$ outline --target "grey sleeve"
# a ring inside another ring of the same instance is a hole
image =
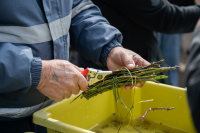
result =
[[[37,58],[33,57],[32,51],[30,47],[24,46],[18,46],[17,44],[5,43],[0,43],[0,93],[6,93],[15,91],[19,91],[20,92],[25,93],[31,88],[36,88],[39,82],[42,68],[42,63],[40,58]]]
[[[200,124],[199,120],[200,116],[200,105],[199,107],[200,101],[200,26],[199,28],[195,30],[191,44],[190,52],[189,57],[187,64],[186,71],[186,80],[187,92],[188,100],[191,111],[192,117],[196,128],[199,133],[200,131]]]

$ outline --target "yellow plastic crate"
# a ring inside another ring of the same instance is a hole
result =
[[[37,112],[33,116],[33,123],[43,126],[47,128],[48,133],[95,133],[87,129],[90,129],[113,114],[121,113],[122,117],[126,115],[128,111],[124,107],[121,103],[118,103],[118,110],[117,112],[112,90],[103,94],[87,100],[85,98],[81,99],[80,98],[70,104],[74,97],[62,101],[48,107]],[[175,109],[169,111],[163,110],[165,111],[159,110],[151,111],[146,115],[145,120],[149,120],[164,125],[187,132],[195,133],[196,132],[194,127],[192,121],[190,114],[187,100],[186,89],[181,88],[167,85],[150,82],[146,82],[142,88],[135,88],[135,97],[134,94],[134,89],[128,90],[122,90],[121,97],[127,107],[131,107],[134,96],[134,103],[144,100],[155,99],[150,102],[140,103],[135,106],[131,113],[128,117],[135,119],[143,115],[147,109],[155,107],[174,107]],[[138,122],[139,124],[143,121]]]

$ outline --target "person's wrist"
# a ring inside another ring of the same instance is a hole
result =
[[[113,39],[108,45],[104,46],[104,48],[102,50],[101,57],[101,61],[102,61],[105,66],[107,62],[107,59],[110,53],[114,48],[119,47],[124,47],[115,39]]]
[[[118,49],[122,47],[114,47],[109,53],[106,60],[107,62],[109,57],[110,58],[113,53]]]
[[[49,78],[49,74],[51,69],[51,66],[50,61],[42,61],[42,68],[41,77],[39,83],[37,87],[37,89],[41,89],[46,83],[47,79]]]

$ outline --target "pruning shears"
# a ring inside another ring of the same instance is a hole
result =
[[[110,74],[113,72],[111,71],[105,71],[92,68],[86,68],[85,70],[80,73],[84,76],[85,76],[89,84],[90,85],[95,83],[99,81],[104,79],[106,75]]]

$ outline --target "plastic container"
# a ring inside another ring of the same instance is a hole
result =
[[[121,114],[121,117],[125,117],[128,112],[126,108],[119,102],[117,106],[118,106],[118,110],[117,110],[112,90],[101,95],[99,95],[89,100],[79,98],[70,104],[70,102],[76,97],[74,96],[69,99],[64,100],[34,113],[33,118],[34,123],[48,128],[47,129],[48,133],[60,133],[58,132],[67,133],[95,133],[88,130],[98,125],[99,122],[103,121],[114,113],[115,114]],[[128,90],[122,90],[121,97],[125,104],[130,108],[132,104],[134,96],[134,103],[141,102],[139,101],[153,99],[153,101],[149,102],[140,103],[136,104],[128,117],[134,120],[141,116],[145,113],[147,109],[157,107],[174,107],[175,109],[168,111],[164,110],[160,110],[150,111],[146,116],[144,121],[135,121],[137,125],[143,122],[148,121],[161,124],[170,127],[173,129],[178,129],[183,131],[192,133],[196,132],[194,127],[192,121],[189,110],[187,100],[186,89],[181,88],[167,85],[150,82],[146,82],[142,88],[135,88],[135,96],[134,93],[134,89]],[[176,132],[171,130],[168,132]],[[147,127],[150,123],[147,123]],[[150,132],[149,130],[145,132]],[[139,132],[143,132],[142,130]]]

